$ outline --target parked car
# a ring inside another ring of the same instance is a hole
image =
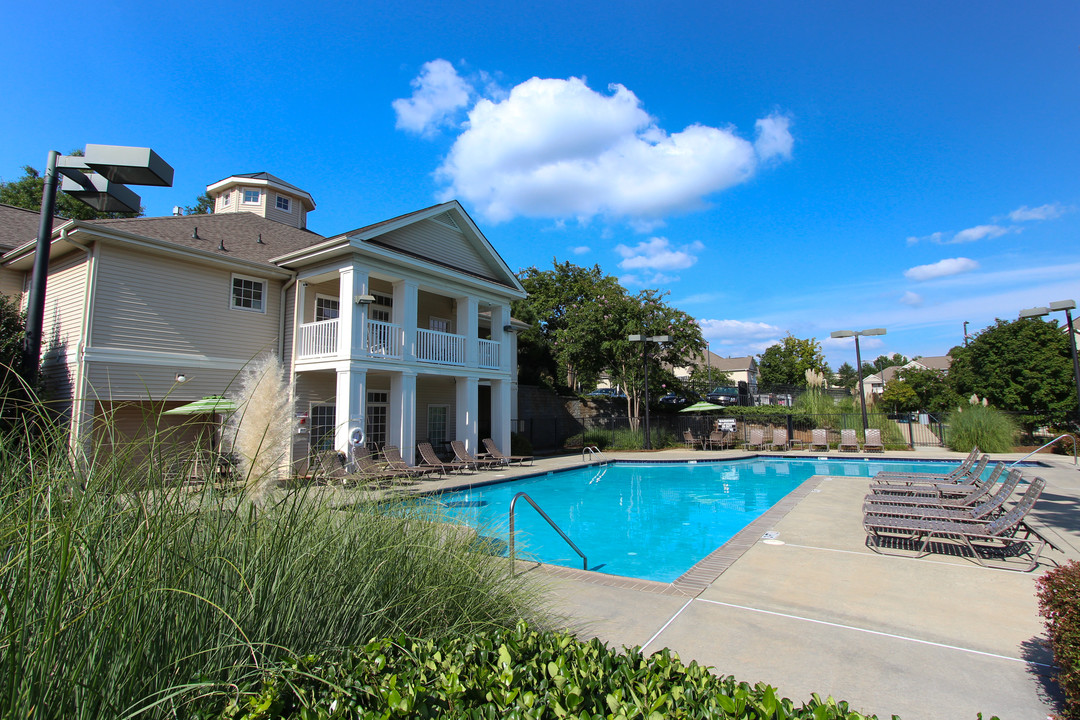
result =
[[[692,399],[682,396],[674,394],[669,394],[662,397],[657,401],[661,404],[670,405],[683,405],[692,403]]]
[[[718,387],[706,395],[706,400],[711,403],[726,406],[735,405],[739,405],[739,391],[737,387],[731,386],[727,387]]]

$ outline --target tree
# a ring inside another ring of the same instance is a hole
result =
[[[184,210],[186,215],[204,215],[213,214],[214,200],[205,192],[197,196],[195,205],[191,206],[185,206]]]
[[[944,372],[940,370],[917,368],[913,367],[900,370],[897,375],[897,380],[901,381],[913,391],[917,400],[917,406],[909,409],[913,411],[919,410],[940,415],[957,407],[963,400],[952,388]]]
[[[806,386],[806,371],[811,369],[829,376],[830,371],[819,343],[814,339],[798,339],[789,334],[779,344],[771,346],[759,357],[759,385],[768,386],[780,385],[795,386]]]
[[[45,181],[43,176],[34,168],[28,165],[23,167],[24,175],[14,181],[7,182],[0,180],[0,202],[10,205],[36,211],[40,211]],[[99,212],[82,202],[58,190],[54,213],[62,218],[84,220],[137,217],[142,215],[142,209],[137,213],[125,213]],[[72,151],[71,155],[82,156],[82,151]]]
[[[879,401],[884,408],[897,412],[907,412],[919,410],[919,399],[914,390],[909,384],[901,380],[892,380],[886,384]]]
[[[1024,422],[1028,429],[1039,423],[1063,424],[1067,418],[1076,418],[1077,405],[1068,336],[1058,327],[1056,319],[1046,322],[1038,318],[1011,321],[997,320],[995,324],[977,333],[967,347],[957,348],[948,376],[949,383],[961,398],[977,394],[999,409],[1023,413],[1029,416]]]
[[[858,376],[855,368],[850,363],[845,362],[837,369],[836,376],[836,385],[844,388],[850,391],[854,389],[858,382]]]

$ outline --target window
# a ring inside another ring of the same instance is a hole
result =
[[[260,201],[260,191],[257,189],[243,189],[243,204],[258,204]]]
[[[431,317],[429,319],[429,330],[446,333],[451,333],[451,321],[445,318]]]
[[[375,299],[368,309],[368,315],[369,319],[388,323],[392,321],[392,312],[393,300],[391,296],[375,293],[373,293]]]
[[[232,295],[231,308],[257,312],[265,312],[266,281],[259,279],[238,275],[232,275]]]
[[[224,207],[229,205],[231,198],[231,192],[227,191],[220,196],[221,205]]]
[[[291,212],[291,205],[289,197],[278,195],[276,197],[276,208],[285,212]]]
[[[366,441],[369,448],[375,450],[382,448],[387,443],[388,392],[367,392],[366,425]]]
[[[312,454],[333,449],[334,445],[336,406],[332,404],[327,405],[311,405],[310,410],[310,448]]]
[[[339,298],[316,294],[315,303],[315,322],[324,320],[335,319],[339,317]]]
[[[446,443],[447,439],[447,425],[449,405],[428,405],[427,433],[428,442],[437,448]]]

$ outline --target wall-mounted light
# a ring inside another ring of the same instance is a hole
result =
[[[370,294],[365,294],[361,295],[357,295],[353,298],[356,305],[369,305],[375,301],[375,297]]]
[[[178,372],[175,376],[175,382],[181,384],[186,382],[188,378],[183,372]]]
[[[513,330],[513,326],[509,324],[503,326],[503,331],[506,332],[512,332]]]

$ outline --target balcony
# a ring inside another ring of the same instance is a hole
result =
[[[418,362],[455,366],[466,366],[466,336],[424,329],[417,329],[415,340],[415,355]],[[297,359],[304,360],[333,358],[338,356],[339,338],[339,319],[332,319],[302,324],[299,329]],[[405,341],[403,328],[399,325],[369,319],[366,324],[362,346],[364,357],[392,360],[401,360],[404,356]],[[478,367],[486,369],[498,369],[500,365],[500,343],[484,339],[478,339]]]

